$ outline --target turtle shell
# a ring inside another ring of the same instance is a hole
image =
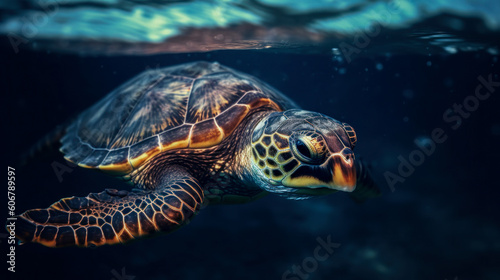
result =
[[[256,108],[280,111],[296,107],[292,102],[270,86],[249,75],[234,70],[216,63],[194,62],[166,68],[145,71],[116,89],[81,114],[67,129],[65,136],[61,139],[62,145],[61,149],[66,159],[83,167],[103,170],[118,176],[123,176],[138,168],[146,161],[161,152],[175,149],[196,148],[207,148],[218,144],[232,133],[245,117]]]

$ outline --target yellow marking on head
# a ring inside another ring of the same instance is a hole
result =
[[[355,185],[355,180],[353,183],[353,179],[350,175],[346,176],[345,175],[340,169],[334,168],[334,181],[336,185],[341,186],[351,186]]]
[[[347,192],[351,192],[355,189],[356,183],[356,171],[353,165],[353,161],[346,160],[338,154],[327,160],[324,165],[322,165],[320,170],[315,171],[309,168],[302,170],[311,170],[308,172],[329,172],[330,175],[325,177],[326,174],[316,177],[316,174],[310,173],[305,173],[297,177],[292,178],[291,174],[292,174],[296,171],[298,167],[293,168],[281,182],[284,186],[289,187],[305,189],[309,189],[326,188],[334,190],[339,190]]]
[[[284,138],[288,140],[289,136],[273,132],[272,134],[268,134],[264,133],[254,142],[252,142],[252,150],[258,157],[251,156],[252,160],[255,166],[262,171],[262,174],[267,178],[271,180],[270,183],[273,184],[280,184],[281,180],[287,176],[291,172],[286,172],[283,166],[293,160],[294,160],[294,156],[290,153],[291,156],[285,160],[280,160],[279,156],[290,151],[289,146],[287,145],[280,148],[277,144],[273,136],[276,134],[282,138]],[[266,152],[263,156],[257,152],[257,146],[258,146]],[[266,138],[270,139],[268,146],[263,142]],[[296,169],[296,167],[291,170],[292,171]]]
[[[272,142],[275,148],[276,148],[279,150],[284,150],[289,148],[290,144],[289,140],[290,140],[288,135],[281,134],[276,132],[271,135],[270,136],[272,140]],[[284,141],[278,143],[275,138],[274,136]]]
[[[337,156],[331,158],[334,160],[333,167],[333,182],[337,189],[349,192],[351,192],[355,190],[357,179],[356,174],[356,170],[354,166],[354,159],[346,160],[342,155],[334,154]]]
[[[275,132],[269,136],[273,136],[271,135],[275,134],[279,136],[286,139],[290,139],[288,138],[291,136],[283,134],[278,132]]]
[[[309,188],[320,187],[328,187],[328,183],[320,180],[315,177],[311,176],[303,176],[291,179],[288,175],[282,182],[284,186],[291,187],[305,187]]]
[[[281,181],[285,176],[281,170],[277,168],[276,168],[272,170],[271,171],[271,179],[278,181]],[[275,175],[274,171],[276,170],[278,174],[279,175]]]

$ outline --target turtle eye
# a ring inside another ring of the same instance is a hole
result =
[[[309,148],[302,140],[298,140],[296,143],[296,148],[300,155],[304,157],[305,158],[311,158],[311,152]]]
[[[298,135],[292,135],[292,144],[291,146],[293,154],[301,161],[306,163],[315,164],[319,164],[323,162],[325,155],[326,151],[326,147],[323,138],[319,135],[315,133],[307,133],[303,134],[301,133]]]

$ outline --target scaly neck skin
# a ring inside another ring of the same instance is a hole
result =
[[[217,173],[222,172],[229,177],[236,183],[244,185],[251,188],[259,188],[260,186],[256,180],[256,173],[252,170],[251,155],[251,139],[254,128],[258,123],[271,113],[271,111],[258,111],[248,116],[235,130],[232,134],[221,143],[215,147],[204,149],[185,149],[173,150],[162,153],[150,160],[142,167],[132,174],[132,181],[138,188],[153,189],[157,187],[165,172],[170,172],[168,167],[175,166],[185,169],[193,176],[200,181],[201,185],[211,178],[212,172]]]
[[[252,155],[251,144],[252,135],[256,126],[268,116],[273,111],[264,111],[262,112],[257,112],[248,118],[248,122],[242,126],[241,125],[242,131],[236,131],[232,134],[238,135],[239,139],[232,140],[232,142],[239,146],[234,151],[233,164],[228,165],[232,174],[238,174],[239,179],[244,182],[249,186],[262,189],[262,179],[259,172],[253,168],[251,159]]]

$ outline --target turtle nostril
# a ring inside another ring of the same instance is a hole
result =
[[[354,159],[354,155],[352,150],[348,148],[345,148],[342,152],[343,155],[346,162],[350,162],[352,158],[353,159]]]

